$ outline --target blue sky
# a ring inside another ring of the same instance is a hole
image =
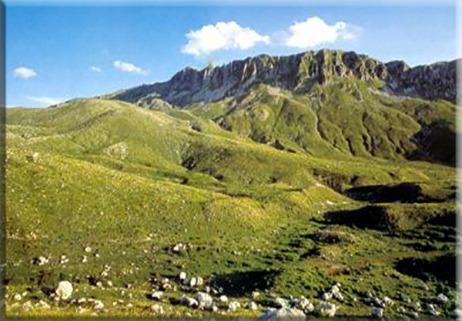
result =
[[[88,6],[69,5],[65,6],[16,4],[7,0],[7,106],[46,106],[53,102],[78,97],[85,97],[107,93],[141,84],[167,80],[176,72],[188,65],[203,68],[211,61],[222,64],[235,59],[241,59],[262,53],[283,55],[324,48],[351,50],[366,54],[385,62],[399,59],[415,65],[456,59],[456,4],[432,5],[339,5],[315,6],[304,5],[238,6],[186,5]]]

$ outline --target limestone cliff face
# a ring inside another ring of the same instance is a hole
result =
[[[353,77],[364,80],[380,80],[384,82],[383,90],[393,94],[419,97],[430,100],[437,99],[443,99],[455,102],[456,98],[456,61],[439,63],[411,68],[401,61],[396,61],[385,64],[370,57],[352,52],[325,50],[307,52],[295,55],[280,57],[263,55],[232,62],[220,67],[210,67],[200,70],[188,67],[175,74],[169,81],[165,82],[139,86],[116,94],[112,98],[136,103],[145,97],[155,95],[168,103],[179,106],[185,106],[191,103],[200,102],[208,103],[232,96],[238,96],[245,93],[253,84],[262,83],[297,92],[303,92],[308,91],[313,83],[323,83],[332,81],[337,77]]]

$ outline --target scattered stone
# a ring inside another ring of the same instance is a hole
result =
[[[182,284],[186,279],[186,272],[181,272],[179,275],[179,279]]]
[[[439,316],[440,314],[440,312],[436,310],[436,309],[433,304],[427,304],[427,313],[428,311],[431,315],[435,316]]]
[[[159,291],[154,291],[156,292],[153,292],[151,296],[152,298],[153,299],[159,301],[160,301],[163,295],[163,292]]]
[[[77,301],[78,304],[82,304],[87,302],[87,299],[86,298],[82,298]]]
[[[98,300],[94,300],[94,307],[96,310],[103,311],[104,309],[104,305],[102,301]]]
[[[173,248],[173,252],[178,253],[186,249],[186,245],[182,244],[183,243],[180,243],[176,244]]]
[[[253,299],[257,299],[260,295],[260,293],[256,291],[253,291],[252,293],[252,297]]]
[[[91,247],[87,246],[86,248],[85,246],[85,250],[84,248],[85,252],[89,253],[90,251],[91,253],[92,248],[91,250]]]
[[[394,302],[393,300],[386,296],[385,296],[383,300],[383,303],[386,305],[393,306]]]
[[[249,306],[248,306],[250,310],[254,311],[258,309],[258,305],[253,301],[252,300],[249,304]]]
[[[102,281],[98,281],[96,284],[97,287],[99,288],[103,288],[103,284]]]
[[[230,302],[229,306],[229,310],[233,312],[234,312],[241,308],[241,306],[239,302],[237,301],[234,301]]]
[[[322,296],[322,300],[327,301],[333,298],[331,297],[333,296],[332,293],[328,292],[324,293]]]
[[[204,290],[206,293],[209,293],[213,290],[208,286],[206,286]]]
[[[36,163],[37,162],[39,157],[39,153],[36,152],[31,155],[31,160]]]
[[[195,295],[195,299],[199,304],[200,307],[212,306],[213,300],[213,299],[209,294],[202,292],[197,292]]]
[[[384,308],[385,306],[384,302],[378,298],[374,298],[370,301],[374,304],[379,307],[380,307]]]
[[[316,308],[317,313],[321,316],[330,317],[334,317],[336,312],[338,308],[336,305],[323,301],[322,300]]]
[[[223,303],[229,302],[228,301],[228,297],[226,295],[222,295],[219,297],[219,301]]]
[[[421,306],[420,302],[415,302],[411,305],[413,309],[417,311],[421,311]]]
[[[436,299],[438,301],[436,302],[443,303],[444,303],[448,301],[449,300],[448,297],[441,293],[441,294],[438,295]]]
[[[296,308],[301,310],[306,314],[307,314],[314,311],[314,307],[312,303],[307,299],[303,297],[302,298],[295,300],[295,306]]]
[[[45,264],[49,263],[49,259],[43,256],[40,256],[37,261],[38,265],[41,266],[45,265]]]
[[[289,301],[283,298],[279,297],[275,299],[274,304],[276,308],[281,309],[279,308],[284,308],[289,307]]]
[[[197,301],[195,299],[184,296],[184,297],[181,298],[180,303],[182,305],[189,307],[197,307],[199,305]]]
[[[417,312],[413,311],[412,310],[409,314],[410,316],[417,319],[418,317],[419,319],[419,314]]]
[[[44,309],[50,309],[50,305],[44,301],[42,300],[40,300],[37,304],[38,307]]]
[[[151,310],[156,314],[164,314],[164,310],[163,307],[158,304],[154,304],[156,305],[151,306]]]
[[[113,285],[112,281],[109,280],[106,282],[108,287],[113,287]]]
[[[71,283],[67,281],[60,281],[58,284],[57,288],[55,289],[55,293],[57,297],[57,298],[66,300],[71,297],[73,291],[73,287]]]
[[[396,312],[399,314],[404,314],[406,313],[406,309],[405,308],[401,306],[402,307],[397,308]]]
[[[295,308],[284,307],[276,310],[271,310],[264,313],[260,318],[260,320],[281,319],[306,319],[306,315],[302,311]]]
[[[28,301],[24,303],[22,307],[24,311],[28,312],[29,311],[33,309],[33,305],[32,305],[31,301]]]
[[[22,299],[22,298],[21,294],[18,293],[14,295],[14,300],[17,301],[21,301]]]
[[[195,284],[199,287],[203,285],[204,283],[204,281],[202,277],[197,277],[197,284]]]
[[[381,308],[371,307],[371,311],[370,313],[371,317],[376,318],[382,318],[383,316],[383,309]]]
[[[82,263],[86,263],[88,260],[87,256],[85,255],[84,254],[82,261]]]
[[[189,282],[189,286],[191,287],[195,287],[197,283],[197,280],[194,276]]]

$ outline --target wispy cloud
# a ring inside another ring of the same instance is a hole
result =
[[[31,96],[26,98],[30,101],[44,105],[53,105],[58,104],[67,100],[63,98],[44,97],[37,97]]]
[[[91,71],[98,73],[101,73],[102,71],[103,70],[99,67],[95,66],[91,66],[90,68],[90,72]]]
[[[113,64],[114,67],[121,71],[135,74],[146,75],[148,74],[148,72],[137,66],[131,63],[120,61],[114,61]]]
[[[14,70],[14,76],[19,78],[28,79],[37,76],[37,73],[32,69],[25,67],[20,67]]]
[[[267,44],[269,44],[270,40],[268,36],[263,36],[249,28],[239,26],[236,22],[232,21],[230,22],[219,22],[214,25],[206,25],[198,30],[193,30],[186,34],[188,42],[182,49],[182,53],[191,54],[197,56],[205,55],[218,50],[223,50],[236,49],[243,50],[251,48],[260,42]]]
[[[322,44],[333,43],[340,38],[347,39],[353,39],[359,34],[359,28],[348,25],[345,22],[341,21],[334,24],[330,25],[320,18],[315,16],[309,18],[305,21],[296,23],[289,27],[288,35],[285,40],[285,45],[291,47],[304,48],[313,47]]]

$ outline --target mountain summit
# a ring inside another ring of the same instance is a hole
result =
[[[261,83],[300,93],[308,92],[315,82],[321,84],[341,78],[352,78],[368,81],[382,81],[381,89],[389,93],[405,96],[418,97],[431,100],[444,99],[452,102],[456,102],[456,61],[439,63],[411,68],[404,61],[395,61],[384,63],[365,55],[337,50],[320,50],[300,53],[295,55],[279,57],[275,56],[263,55],[231,62],[221,67],[209,66],[201,70],[188,67],[175,74],[169,81],[145,85],[122,91],[114,95],[112,98],[135,103],[149,96],[156,96],[174,105],[183,106],[199,102],[208,103],[220,100],[226,97],[243,95],[255,84]]]

